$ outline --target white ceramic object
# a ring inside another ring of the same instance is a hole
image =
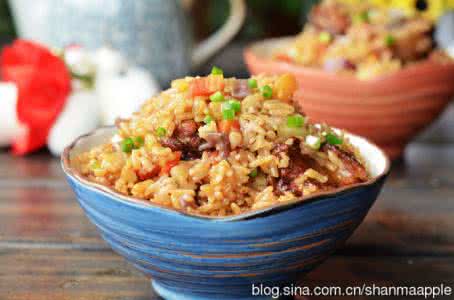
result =
[[[138,110],[143,102],[155,94],[160,91],[159,85],[149,72],[142,68],[129,66],[126,60],[119,52],[107,47],[102,47],[93,54],[93,62],[96,67],[96,75],[95,88],[99,103],[101,115],[101,123],[104,125],[110,125],[114,123],[117,118],[125,118],[130,116],[134,111]]]
[[[96,94],[92,91],[79,90],[77,91],[73,91],[68,98],[64,109],[51,129],[47,141],[49,150],[56,156],[60,155],[63,151],[65,147],[69,145],[74,139],[83,134],[91,131],[98,127],[100,112],[98,105]]]
[[[144,69],[138,68],[130,68],[124,73],[115,75],[103,76],[97,77],[96,90],[101,109],[101,114],[102,124],[107,125],[113,124],[117,118],[125,118],[130,116],[133,112],[137,111],[144,102],[160,90],[158,85],[149,74]]]
[[[95,51],[93,55],[93,60],[96,67],[97,73],[98,75],[107,74],[117,74],[123,72],[127,69],[128,65],[127,61],[124,56],[122,56],[120,52],[113,49],[107,46],[103,46]]]
[[[0,147],[9,146],[14,138],[19,135],[25,130],[26,130],[24,126],[21,126],[17,116],[17,112],[16,108],[17,104],[18,93],[16,85],[13,83],[5,82],[1,83],[0,81],[0,97],[1,101],[0,118]]]

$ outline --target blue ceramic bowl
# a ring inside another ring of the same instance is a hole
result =
[[[167,300],[196,299],[261,299],[252,295],[252,285],[271,287],[289,285],[319,264],[344,243],[362,221],[379,193],[389,169],[389,160],[379,148],[362,138],[354,135],[349,135],[353,144],[357,146],[366,159],[369,170],[373,177],[370,181],[347,188],[302,199],[287,205],[277,206],[228,218],[213,218],[190,215],[119,194],[109,188],[89,181],[80,176],[69,164],[71,157],[94,146],[109,141],[115,129],[103,128],[80,138],[67,148],[62,156],[62,164],[68,180],[88,218],[95,224],[105,241],[118,253],[147,275],[153,279],[153,288]]]

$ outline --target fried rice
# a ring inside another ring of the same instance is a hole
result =
[[[292,96],[297,87],[296,79],[290,74],[273,77],[258,76],[247,79],[224,78],[221,70],[214,67],[211,75],[204,77],[190,77],[174,80],[169,89],[149,100],[129,119],[117,120],[118,131],[110,143],[98,146],[73,158],[70,163],[84,176],[90,180],[110,187],[122,194],[141,199],[187,213],[220,217],[237,214],[295,200],[301,197],[366,181],[370,178],[360,155],[342,132],[321,124],[312,124],[308,118],[297,112],[292,102]]]
[[[354,75],[358,78],[365,80],[396,71],[406,66],[426,59],[430,59],[442,63],[450,61],[449,56],[435,47],[432,35],[434,22],[417,13],[409,15],[399,10],[376,5],[368,1],[325,0],[313,8],[304,29],[287,48],[279,50],[275,55],[276,59],[299,64],[309,67],[320,68],[329,72]]]

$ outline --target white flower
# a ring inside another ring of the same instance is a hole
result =
[[[17,117],[17,109],[16,111],[17,103],[18,91],[16,85],[10,82],[0,82],[0,97],[1,101],[0,118],[0,146],[6,146],[10,145],[13,139],[18,136],[24,134],[22,133],[26,130],[25,126],[21,125]]]

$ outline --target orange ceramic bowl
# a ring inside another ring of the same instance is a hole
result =
[[[289,43],[291,38],[287,37],[262,41],[253,44],[245,50],[244,54],[246,63],[251,73],[256,74],[262,73],[270,74],[293,73],[301,86],[295,94],[295,99],[305,114],[313,120],[327,123],[335,127],[342,128],[375,141],[391,158],[395,159],[401,156],[407,143],[423,129],[434,121],[447,105],[454,94],[454,64],[442,64],[426,61],[407,67],[400,71],[371,80],[363,81],[348,75],[338,75],[318,69],[303,67],[298,65],[272,59],[273,52]]]

